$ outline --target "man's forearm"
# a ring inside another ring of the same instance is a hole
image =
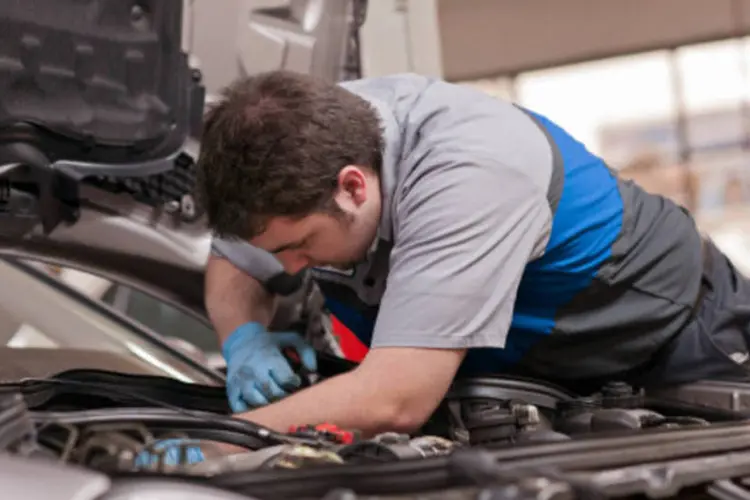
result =
[[[284,433],[293,425],[308,424],[333,423],[344,429],[355,429],[361,431],[366,437],[388,431],[412,431],[422,422],[413,422],[408,419],[408,413],[396,403],[389,391],[384,387],[379,389],[371,383],[361,384],[357,374],[352,372],[329,379],[315,386],[301,391],[273,404],[236,416]]]
[[[211,254],[207,265],[205,281],[206,294],[205,303],[208,315],[216,331],[219,338],[222,342],[238,327],[243,324],[252,321],[260,322],[265,325],[269,324],[275,311],[276,297],[267,291],[263,285],[255,279],[236,267],[226,259]]]
[[[419,428],[429,417],[442,401],[465,354],[465,349],[375,348],[369,352],[362,364],[352,371],[303,390],[273,404],[237,416],[280,431],[286,431],[290,425],[332,423],[344,428],[360,430],[367,436],[386,431],[410,432]]]

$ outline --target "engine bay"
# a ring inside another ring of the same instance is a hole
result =
[[[745,411],[650,395],[625,383],[611,382],[585,397],[539,381],[500,377],[476,377],[457,380],[442,404],[418,434],[385,433],[365,440],[353,430],[322,426],[303,426],[282,434],[230,416],[223,387],[191,384],[163,377],[78,368],[47,377],[0,384],[0,456],[18,458],[4,474],[21,464],[62,465],[73,474],[88,473],[109,485],[97,498],[134,499],[170,483],[169,491],[184,498],[261,498],[559,498],[674,497],[689,492],[703,498],[750,498],[742,478],[750,475],[750,432]],[[169,437],[186,439],[185,445],[200,445],[206,460],[191,464],[184,449],[176,465],[168,464],[152,445]],[[321,371],[330,376],[348,367],[331,356],[321,360]],[[216,443],[227,443],[245,450],[229,456],[213,452]],[[155,459],[144,463],[135,459],[142,451],[151,451]],[[735,396],[750,388],[735,383]],[[706,387],[696,394],[708,395]]]

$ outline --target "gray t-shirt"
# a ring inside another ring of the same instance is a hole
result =
[[[313,269],[314,278],[346,286],[366,306],[380,306],[371,346],[464,347],[503,347],[512,316],[515,292],[527,260],[541,256],[548,237],[552,218],[546,195],[552,169],[551,153],[543,133],[512,104],[490,98],[479,98],[473,90],[414,75],[399,75],[340,84],[370,101],[379,112],[385,126],[386,142],[382,178],[384,192],[379,241],[367,262],[360,263],[351,273]],[[215,242],[214,249],[263,282],[283,269],[273,256],[243,243]],[[500,197],[498,186],[513,186]],[[467,113],[475,118],[466,120]]]

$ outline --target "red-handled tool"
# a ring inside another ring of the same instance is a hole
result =
[[[289,362],[294,372],[305,377],[305,378],[311,374],[307,368],[302,364],[300,357],[298,353],[295,349],[291,347],[287,347],[282,350],[282,352],[285,357]]]
[[[293,347],[286,347],[281,351],[290,364],[292,370],[302,378],[302,387],[308,387],[317,382],[318,379],[317,374],[308,370],[302,363],[298,353]]]
[[[294,425],[290,427],[289,434],[300,437],[324,440],[338,444],[349,445],[360,439],[358,432],[342,430],[333,424],[318,424],[316,425]]]

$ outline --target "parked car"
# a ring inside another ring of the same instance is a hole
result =
[[[747,415],[750,384],[702,382],[649,394],[612,379],[593,393],[579,394],[540,381],[498,376],[459,378],[429,421],[413,435],[385,433],[372,437],[358,436],[355,429],[309,428],[280,433],[232,416],[226,399],[223,374],[183,342],[201,343],[210,327],[203,304],[203,274],[211,239],[193,195],[197,139],[205,99],[199,77],[179,49],[182,0],[26,0],[0,3],[0,245],[0,376],[0,483],[4,498],[75,500],[350,498],[479,498],[680,497],[746,498],[749,494],[742,479],[750,476],[750,444]],[[303,378],[308,386],[356,368],[335,351],[320,294],[307,282],[280,307],[271,326],[298,329],[318,348],[318,373]],[[284,16],[266,16],[275,38],[299,18],[299,8],[310,8],[312,20],[338,15],[328,28],[352,25],[354,9],[341,11],[342,0],[294,1]],[[175,436],[206,449],[207,458],[197,465],[180,456],[173,466],[160,459],[153,443]],[[158,301],[160,314],[135,319],[137,296]],[[217,441],[245,450],[229,456],[208,453]],[[90,287],[64,280],[67,269],[90,277]],[[164,306],[184,316],[177,323],[161,322]],[[157,461],[144,463],[134,460],[143,450],[157,454]]]

